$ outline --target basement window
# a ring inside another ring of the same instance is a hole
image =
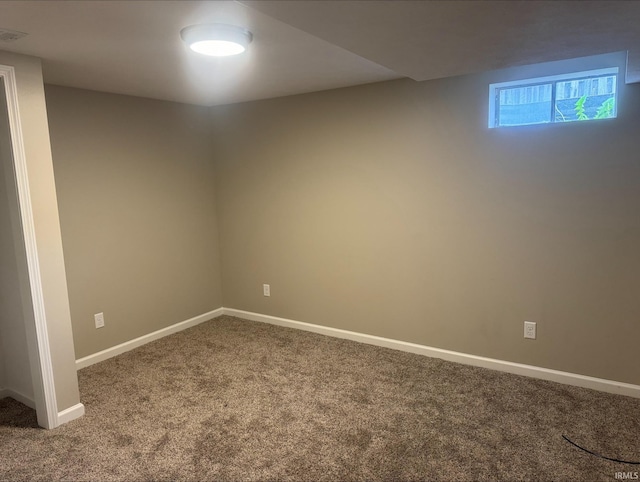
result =
[[[617,116],[618,67],[612,68],[587,71],[508,82],[490,84],[489,101],[489,128],[539,124],[558,123],[613,118]]]

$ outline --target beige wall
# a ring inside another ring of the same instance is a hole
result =
[[[420,83],[402,80],[213,109],[217,202],[222,259],[223,305],[231,307],[483,356],[638,384],[637,341],[640,337],[640,248],[638,134],[640,130],[640,85],[622,86],[618,119],[588,123],[489,130],[487,126],[488,83],[515,79],[515,70]],[[538,322],[538,340],[523,340],[523,320]],[[527,72],[531,75],[557,74],[557,66],[550,65],[545,72]],[[262,297],[262,283],[271,283],[271,298]]]
[[[221,307],[220,275],[208,112],[207,108],[47,85],[46,92],[66,263],[76,357],[80,358]],[[104,311],[106,327],[96,330],[93,315]]]
[[[637,85],[622,86],[619,118],[602,122],[492,130],[486,128],[488,83],[516,79],[516,69],[424,83],[405,80],[210,109],[53,86],[46,88],[77,359],[217,308],[221,305],[474,354],[633,383],[640,383],[634,358],[640,302],[636,301],[640,223],[634,211],[640,197],[636,180],[640,169],[634,159],[640,122],[640,90]],[[527,341],[522,337],[524,319],[538,322],[538,341]],[[95,330],[92,314],[104,311],[107,327]],[[559,66],[550,64],[545,72],[524,71],[523,76],[559,74]],[[262,297],[262,283],[271,283],[272,297]]]
[[[7,107],[3,80],[0,78],[0,268],[0,388],[7,388],[33,401],[34,394],[26,331],[20,270],[23,278],[28,277],[23,244],[16,246],[22,239],[13,163],[13,157]]]
[[[0,51],[0,64],[15,67],[18,101],[27,168],[35,235],[36,248],[38,255],[45,315],[47,326],[58,410],[62,411],[79,403],[79,396],[73,352],[73,347],[66,280],[52,162],[44,93],[41,63],[39,59]],[[28,321],[27,326],[28,339],[35,340],[35,326]],[[32,362],[32,375],[35,366]],[[42,389],[34,386],[35,391]]]

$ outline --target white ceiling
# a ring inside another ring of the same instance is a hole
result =
[[[289,95],[404,77],[417,81],[629,49],[628,81],[640,81],[640,1],[407,1],[397,0],[287,1],[276,0],[208,1],[45,1],[0,1],[0,27],[30,34],[13,42],[0,42],[0,49],[41,57],[46,83],[205,105],[222,104]],[[178,36],[184,26],[200,23],[228,23],[247,27],[255,36],[248,52],[238,57],[210,59],[188,51]]]

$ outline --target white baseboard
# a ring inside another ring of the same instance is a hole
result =
[[[640,398],[640,386],[627,383],[614,381],[534,366],[478,356],[442,349],[360,333],[318,325],[229,308],[222,308],[223,314],[265,323],[308,331],[325,335],[427,356],[443,359],[449,361],[540,379],[616,394]]]
[[[586,388],[633,397],[640,398],[640,385],[631,384],[561,371],[468,354],[355,332],[230,308],[220,308],[99,352],[76,360],[77,370],[126,352],[150,342],[204,322],[224,314],[237,317],[316,333],[324,335],[398,350],[464,364]],[[85,411],[81,403],[58,414],[59,420],[62,416],[67,422],[82,415]],[[0,399],[9,396],[32,408],[36,407],[33,401],[8,389],[0,389]]]
[[[205,313],[162,329],[93,354],[76,360],[76,367],[78,370],[108,359],[153,341],[186,329],[194,326],[219,316],[223,314],[223,307],[218,309]]]
[[[25,405],[30,408],[35,409],[35,401],[25,395],[18,392],[14,390],[7,388],[2,388],[0,391],[0,399],[6,398],[8,397],[13,399]]]
[[[79,403],[62,411],[58,412],[57,419],[58,417],[58,422],[57,426],[59,426],[81,417],[85,414],[85,406],[81,403]]]

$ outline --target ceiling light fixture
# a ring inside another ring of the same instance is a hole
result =
[[[228,56],[240,54],[245,51],[251,42],[253,37],[251,32],[243,28],[231,25],[221,24],[209,24],[207,25],[193,25],[182,29],[180,33],[182,40],[194,51],[205,55],[214,56]]]

